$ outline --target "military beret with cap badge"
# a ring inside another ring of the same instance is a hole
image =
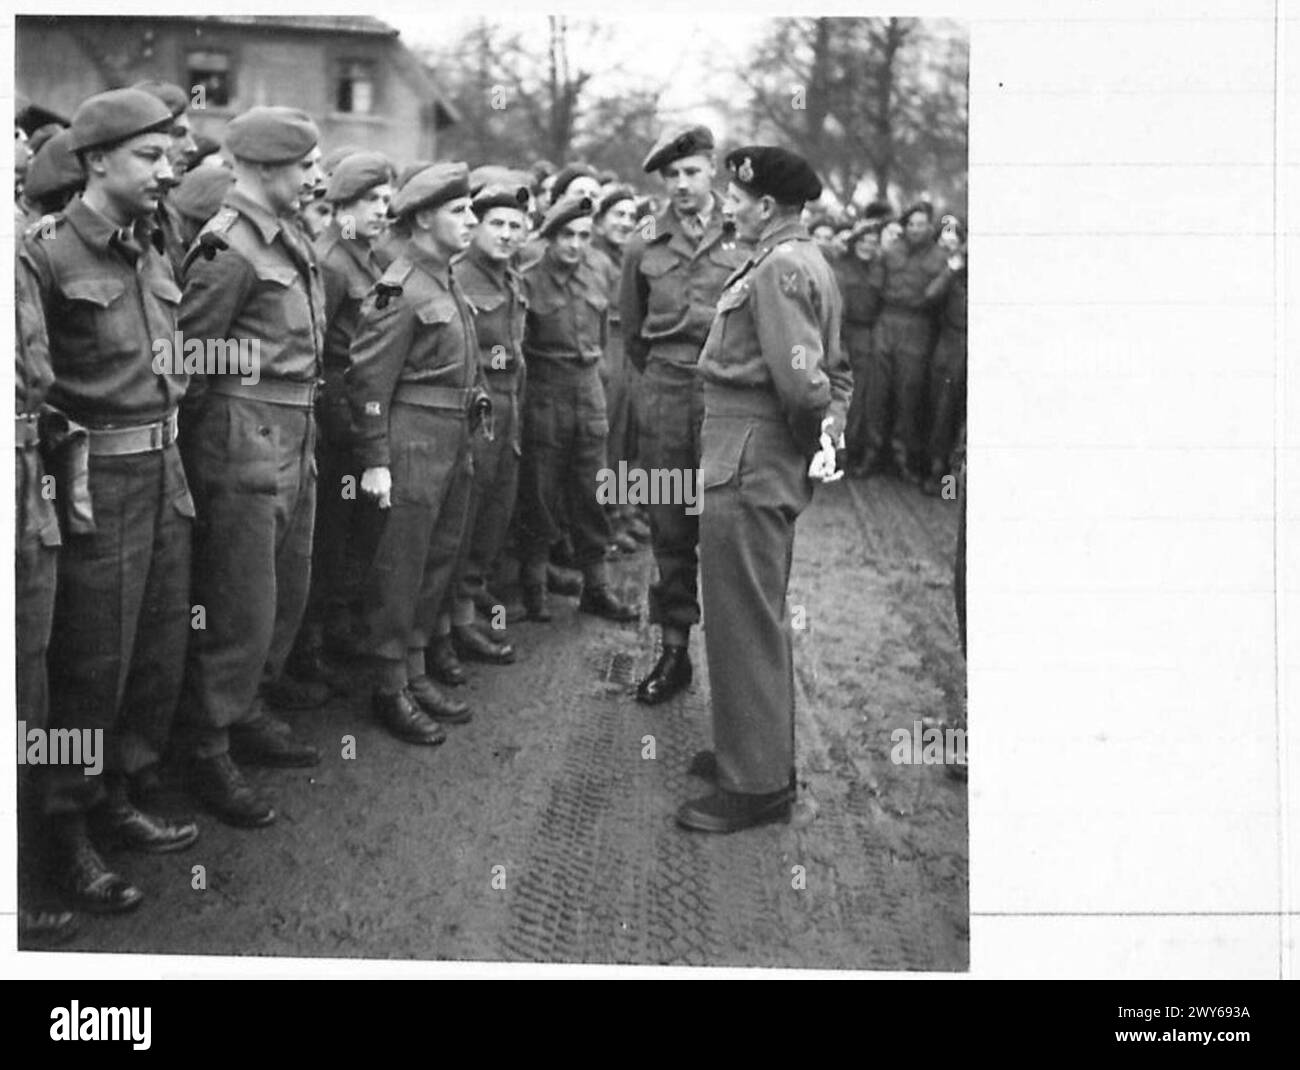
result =
[[[526,185],[516,184],[511,185],[502,183],[485,185],[474,193],[471,207],[476,216],[481,219],[493,208],[501,207],[514,209],[522,212],[527,210],[530,199],[530,190]]]
[[[434,208],[454,199],[470,195],[468,166],[463,162],[440,162],[429,165],[412,176],[399,189],[392,200],[390,210],[395,217],[409,216],[420,210]]]
[[[584,163],[572,163],[565,166],[556,176],[551,192],[552,204],[558,203],[564,196],[565,192],[575,179],[582,177],[587,177],[598,181],[598,173],[594,167]]]
[[[715,144],[713,134],[706,125],[693,125],[673,128],[663,134],[658,142],[652,147],[643,164],[643,170],[647,173],[653,173],[678,160],[688,156],[704,154],[713,151]]]
[[[581,197],[567,197],[558,202],[547,212],[539,229],[539,236],[544,239],[549,238],[561,227],[576,219],[594,215],[594,204],[591,198],[583,196]]]
[[[783,205],[794,206],[817,200],[821,195],[823,189],[821,181],[806,160],[801,156],[783,148],[772,146],[751,145],[736,149],[727,155],[725,163],[733,183],[753,196],[770,196]]]
[[[174,118],[169,108],[156,96],[139,89],[123,88],[96,94],[81,103],[72,117],[70,148],[75,152],[116,144],[144,133],[170,131]]]
[[[300,161],[319,143],[319,131],[311,117],[300,109],[276,106],[260,106],[252,108],[231,120],[225,129],[224,142],[226,150],[237,159],[257,164],[282,165]]]

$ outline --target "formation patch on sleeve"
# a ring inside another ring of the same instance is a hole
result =
[[[781,291],[788,296],[798,296],[801,290],[801,282],[800,273],[797,271],[785,272],[781,272],[779,283]]]

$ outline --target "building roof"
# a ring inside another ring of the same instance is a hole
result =
[[[357,34],[371,36],[396,37],[400,34],[397,29],[377,18],[366,16],[334,16],[313,15],[309,16],[191,16],[192,21],[262,29],[278,29],[317,32]]]

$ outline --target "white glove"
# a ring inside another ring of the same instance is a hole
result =
[[[833,482],[841,478],[844,474],[843,469],[837,470],[836,461],[836,445],[828,433],[823,432],[820,441],[820,448],[810,463],[808,474],[810,478],[826,483]]]
[[[392,483],[390,470],[386,467],[374,467],[365,469],[362,474],[361,485],[362,492],[375,499],[379,509],[387,509],[391,507],[391,493]]]

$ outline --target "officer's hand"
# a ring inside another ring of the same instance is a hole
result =
[[[833,482],[841,478],[844,473],[842,469],[838,469],[835,442],[828,433],[823,432],[820,439],[820,449],[814,456],[810,464],[808,473],[810,478],[826,483]]]
[[[361,483],[362,492],[375,499],[377,506],[381,509],[391,508],[391,497],[392,481],[389,467],[372,467],[364,470],[362,474]]]

